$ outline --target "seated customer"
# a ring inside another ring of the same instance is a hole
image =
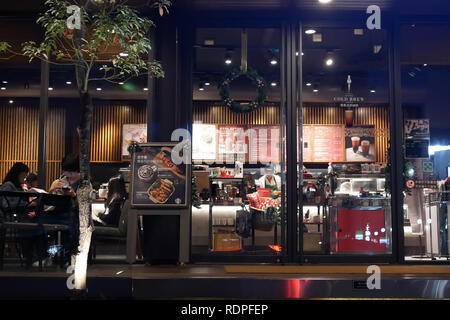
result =
[[[14,164],[12,168],[8,172],[0,188],[0,191],[18,192],[27,190],[25,182],[29,169],[24,163],[19,162]],[[22,247],[23,253],[26,259],[26,266],[27,268],[31,266],[33,258],[33,247],[39,243],[39,239],[42,234],[41,230],[35,229],[37,230],[23,230],[19,232],[22,242]],[[15,210],[22,211],[26,206],[30,209],[35,208],[35,203],[30,201],[30,199],[25,197],[1,197],[0,202],[0,220],[2,220],[2,209],[9,208]],[[26,215],[19,217],[21,222],[37,222],[34,212],[30,212]],[[23,210],[27,212],[31,210]]]
[[[68,232],[64,235],[63,244],[65,248],[66,257],[67,259],[78,252],[79,236],[79,213],[76,193],[78,188],[80,178],[79,161],[79,157],[75,155],[68,155],[62,159],[62,167],[63,173],[60,178],[54,181],[49,190],[50,194],[67,195],[72,197],[72,202],[71,209],[62,215],[55,215],[51,212],[47,212],[40,217],[40,222],[44,224],[60,224],[65,225],[69,228]]]
[[[106,210],[102,213],[96,213],[97,218],[94,222],[95,225],[100,226],[118,227],[122,209],[124,203],[126,199],[126,192],[124,179],[120,176],[117,176],[110,179],[108,183],[108,190],[106,204],[105,203]]]
[[[2,185],[0,187],[0,191],[4,191],[19,192],[27,190],[25,180],[29,171],[28,166],[21,162],[17,162],[11,168],[8,172],[4,180]],[[2,197],[0,200],[0,214],[1,212],[1,208],[6,208],[8,205],[12,208],[34,207],[34,203],[30,204],[27,198],[15,197]],[[29,217],[32,218],[32,216]]]

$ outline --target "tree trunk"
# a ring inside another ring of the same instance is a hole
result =
[[[79,210],[79,227],[80,233],[78,250],[78,254],[73,258],[75,265],[75,290],[86,290],[87,263],[93,229],[91,213],[91,204],[92,200],[91,196],[92,190],[92,186],[90,182],[90,171],[89,167],[90,161],[90,139],[91,123],[93,106],[91,97],[88,91],[80,91],[81,105],[81,119],[78,130],[80,149],[80,182],[77,193],[77,198]]]

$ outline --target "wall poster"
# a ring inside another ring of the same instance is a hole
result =
[[[176,165],[172,159],[172,150],[177,143],[151,143],[141,144],[142,151],[133,154],[132,163],[131,203],[132,207],[186,207],[188,202],[187,185],[190,181],[187,176],[188,169],[186,163]],[[178,156],[182,157],[182,153]]]
[[[129,144],[133,141],[137,141],[139,144],[147,142],[147,124],[123,124],[122,131],[122,144],[121,155],[122,161],[130,160],[131,157],[128,151]]]
[[[356,126],[354,127],[349,127],[345,128],[345,137],[346,159],[347,162],[375,162],[375,130],[374,126]]]

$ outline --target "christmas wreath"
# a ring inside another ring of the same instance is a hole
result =
[[[263,104],[267,97],[267,86],[264,78],[259,75],[254,69],[248,68],[246,72],[241,71],[239,68],[235,68],[228,73],[225,77],[224,81],[220,84],[219,88],[219,92],[222,99],[230,110],[234,112],[241,113],[245,113],[250,112],[259,108]],[[254,100],[249,103],[239,103],[234,100],[230,97],[230,83],[242,76],[245,76],[252,81],[252,82],[257,88],[257,95]]]

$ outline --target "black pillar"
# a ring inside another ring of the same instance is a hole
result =
[[[39,124],[38,151],[38,183],[40,188],[45,189],[46,185],[46,124],[48,109],[48,97],[49,75],[49,64],[43,60],[41,63],[41,71],[40,94]]]

